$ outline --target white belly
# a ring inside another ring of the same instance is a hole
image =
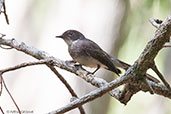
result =
[[[93,68],[97,68],[98,63],[100,66],[101,67],[106,68],[106,66],[102,64],[98,61],[93,58],[87,57],[89,58],[83,57],[85,58],[81,57],[73,60],[81,64],[82,65]]]

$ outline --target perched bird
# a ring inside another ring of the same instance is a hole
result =
[[[101,67],[116,73],[118,75],[122,72],[117,68],[115,67],[114,63],[113,63],[110,55],[103,50],[94,42],[86,38],[85,37],[83,34],[78,31],[74,30],[69,30],[65,32],[60,36],[56,36],[57,38],[61,38],[67,43],[68,47],[69,54],[70,54],[73,59],[73,61],[77,62],[82,65],[89,67],[92,67],[97,69],[93,72],[93,74]]]
[[[126,70],[130,67],[130,65],[126,63],[121,61],[110,55],[99,47],[96,43],[89,39],[85,38],[85,36],[81,33],[79,31],[73,30],[68,30],[65,32],[60,36],[56,36],[56,38],[61,38],[67,43],[68,47],[69,54],[70,54],[73,59],[73,61],[77,62],[82,65],[89,67],[93,67],[97,69],[91,74],[93,74],[101,67],[111,71],[118,75],[122,72],[115,66],[122,68]],[[161,82],[157,79],[148,74],[146,74],[146,77],[150,80],[154,81],[154,82],[158,83]]]

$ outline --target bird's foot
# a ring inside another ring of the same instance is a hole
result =
[[[98,63],[96,70],[95,68],[95,71],[91,72],[88,72],[87,75],[92,74],[90,75],[94,75],[97,70],[99,70],[100,66]]]

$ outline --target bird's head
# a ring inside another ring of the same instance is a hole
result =
[[[61,36],[56,36],[56,38],[61,38],[69,45],[70,45],[75,41],[80,39],[84,39],[85,38],[83,34],[78,31],[74,30],[69,30],[65,31]]]

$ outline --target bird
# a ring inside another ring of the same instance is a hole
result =
[[[104,68],[115,73],[119,76],[119,75],[121,72],[121,70],[116,67],[119,67],[125,70],[126,70],[132,65],[130,65],[118,59],[104,51],[100,46],[93,41],[89,39],[88,39],[80,32],[76,30],[66,30],[62,35],[58,36],[56,36],[56,38],[60,38],[64,40],[68,46],[68,50],[70,55],[72,58],[74,62],[78,62],[81,65],[93,68],[96,68],[94,72],[91,73],[93,74],[100,69],[98,68]],[[152,76],[148,74],[146,74],[146,76],[148,79],[157,83],[160,83],[160,81]]]
[[[93,41],[89,39],[88,39],[80,32],[76,30],[66,30],[62,35],[58,36],[55,37],[57,38],[61,38],[65,41],[68,46],[68,50],[70,55],[72,58],[74,62],[78,62],[79,64],[88,67],[95,68],[97,69],[93,72],[91,73],[94,74],[100,68],[104,68],[117,74],[118,76],[121,72],[121,70],[115,67],[114,63],[111,61],[114,61],[110,58],[113,56],[111,56],[106,52],[98,45]]]

